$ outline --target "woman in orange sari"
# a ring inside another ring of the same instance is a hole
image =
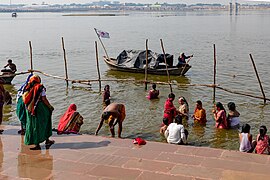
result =
[[[36,145],[30,150],[40,150],[41,148],[39,144],[45,141],[46,147],[47,149],[55,142],[48,139],[52,134],[52,123],[51,116],[54,109],[50,104],[46,97],[46,91],[45,87],[41,84],[41,80],[39,76],[33,75],[26,86],[25,91],[23,95],[23,101],[27,109],[26,114],[26,126],[25,139],[24,143],[27,145]]]

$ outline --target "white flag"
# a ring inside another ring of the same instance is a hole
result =
[[[104,38],[110,38],[109,33],[104,31],[98,30],[96,30],[99,37]]]

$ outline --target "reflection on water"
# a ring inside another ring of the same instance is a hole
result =
[[[29,147],[24,145],[24,136],[21,136],[21,151],[18,155],[18,175],[20,178],[39,179],[48,179],[52,176],[53,162],[53,156],[49,154],[49,150],[46,150],[44,155],[41,153],[41,149],[34,152],[35,153],[33,156],[33,151],[31,151],[31,154],[26,152],[29,152]]]
[[[112,70],[107,70],[105,73],[105,77],[119,79],[128,79],[143,80],[145,79],[145,75],[140,73],[135,73],[123,72]],[[176,81],[177,83],[184,84],[190,84],[190,81],[188,77],[184,76],[170,76],[171,81]],[[151,80],[155,82],[157,81],[164,82],[168,82],[168,77],[163,75],[164,76],[156,75],[152,75],[148,74],[148,80]]]

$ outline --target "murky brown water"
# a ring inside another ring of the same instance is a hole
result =
[[[64,76],[64,63],[60,37],[64,37],[67,55],[69,76],[72,79],[97,79],[94,43],[97,39],[93,27],[110,32],[111,39],[104,39],[104,43],[110,56],[116,57],[123,49],[145,49],[145,39],[149,38],[149,48],[157,52],[161,52],[159,39],[162,38],[165,46],[165,51],[176,56],[181,52],[195,55],[190,62],[192,67],[185,77],[170,77],[181,84],[211,84],[213,79],[213,42],[217,46],[217,83],[226,88],[261,95],[258,83],[248,54],[252,53],[258,69],[267,97],[270,86],[269,77],[270,57],[269,53],[270,39],[270,11],[263,12],[242,12],[237,16],[229,16],[227,12],[218,13],[214,12],[202,13],[184,13],[160,17],[165,13],[132,13],[128,16],[102,17],[65,17],[57,13],[19,13],[17,18],[11,18],[9,14],[0,14],[1,44],[0,49],[1,65],[5,64],[7,58],[12,58],[17,65],[20,72],[29,69],[29,50],[28,41],[32,41],[33,51],[34,68],[55,75]],[[164,141],[159,132],[159,126],[162,120],[164,102],[169,92],[169,86],[158,86],[161,92],[160,100],[148,101],[145,97],[147,93],[142,84],[109,82],[111,89],[111,95],[114,102],[121,102],[126,104],[127,117],[124,123],[123,136],[130,138],[140,136],[148,140],[159,141]],[[43,82],[47,89],[48,98],[55,108],[53,115],[53,125],[57,125],[59,119],[70,103],[76,103],[79,111],[85,119],[85,123],[82,127],[82,132],[93,134],[98,124],[102,108],[101,101],[102,97],[98,92],[98,84],[92,84],[91,88],[77,84],[66,89],[64,81],[41,76]],[[207,112],[208,121],[206,127],[194,126],[191,118],[186,124],[190,134],[189,143],[196,146],[206,146],[230,149],[238,149],[238,130],[218,130],[214,128],[214,121],[211,116],[212,104],[212,89],[205,87],[191,87],[173,86],[173,90],[177,97],[182,95],[188,100],[191,114],[193,112],[196,100],[201,99]],[[241,114],[241,123],[248,123],[252,126],[252,134],[257,134],[258,127],[263,124],[270,128],[269,119],[269,105],[263,106],[262,100],[254,99],[232,94],[217,90],[217,100],[225,104],[232,100],[237,104],[237,108]],[[6,106],[4,110],[4,120],[10,124],[19,124],[15,112],[16,105],[15,100],[16,91],[26,78],[26,75],[14,77],[13,84],[5,87],[11,92],[15,102],[10,106]],[[144,75],[114,72],[109,70],[102,60],[100,64],[102,78],[133,78],[139,80],[144,79]],[[167,77],[149,76],[149,79],[157,81],[167,81]],[[109,128],[102,128],[99,135],[109,135]],[[99,52],[101,58],[104,53],[100,47]],[[174,105],[178,106],[176,100]]]

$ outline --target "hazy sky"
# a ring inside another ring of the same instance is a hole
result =
[[[127,2],[146,3],[153,3],[157,2],[161,3],[165,2],[170,3],[183,3],[187,4],[202,3],[216,3],[227,4],[232,1],[233,2],[235,2],[235,0],[118,0],[118,1],[123,2]],[[9,4],[10,2],[11,1],[12,4],[30,4],[35,3],[40,4],[43,2],[50,4],[62,4],[81,3],[87,3],[95,1],[95,0],[4,0],[0,0],[0,4]],[[259,0],[236,0],[237,2],[241,3],[249,1],[261,1]],[[264,1],[270,2],[270,0],[266,0]],[[100,1],[98,0],[96,0],[96,1]]]

